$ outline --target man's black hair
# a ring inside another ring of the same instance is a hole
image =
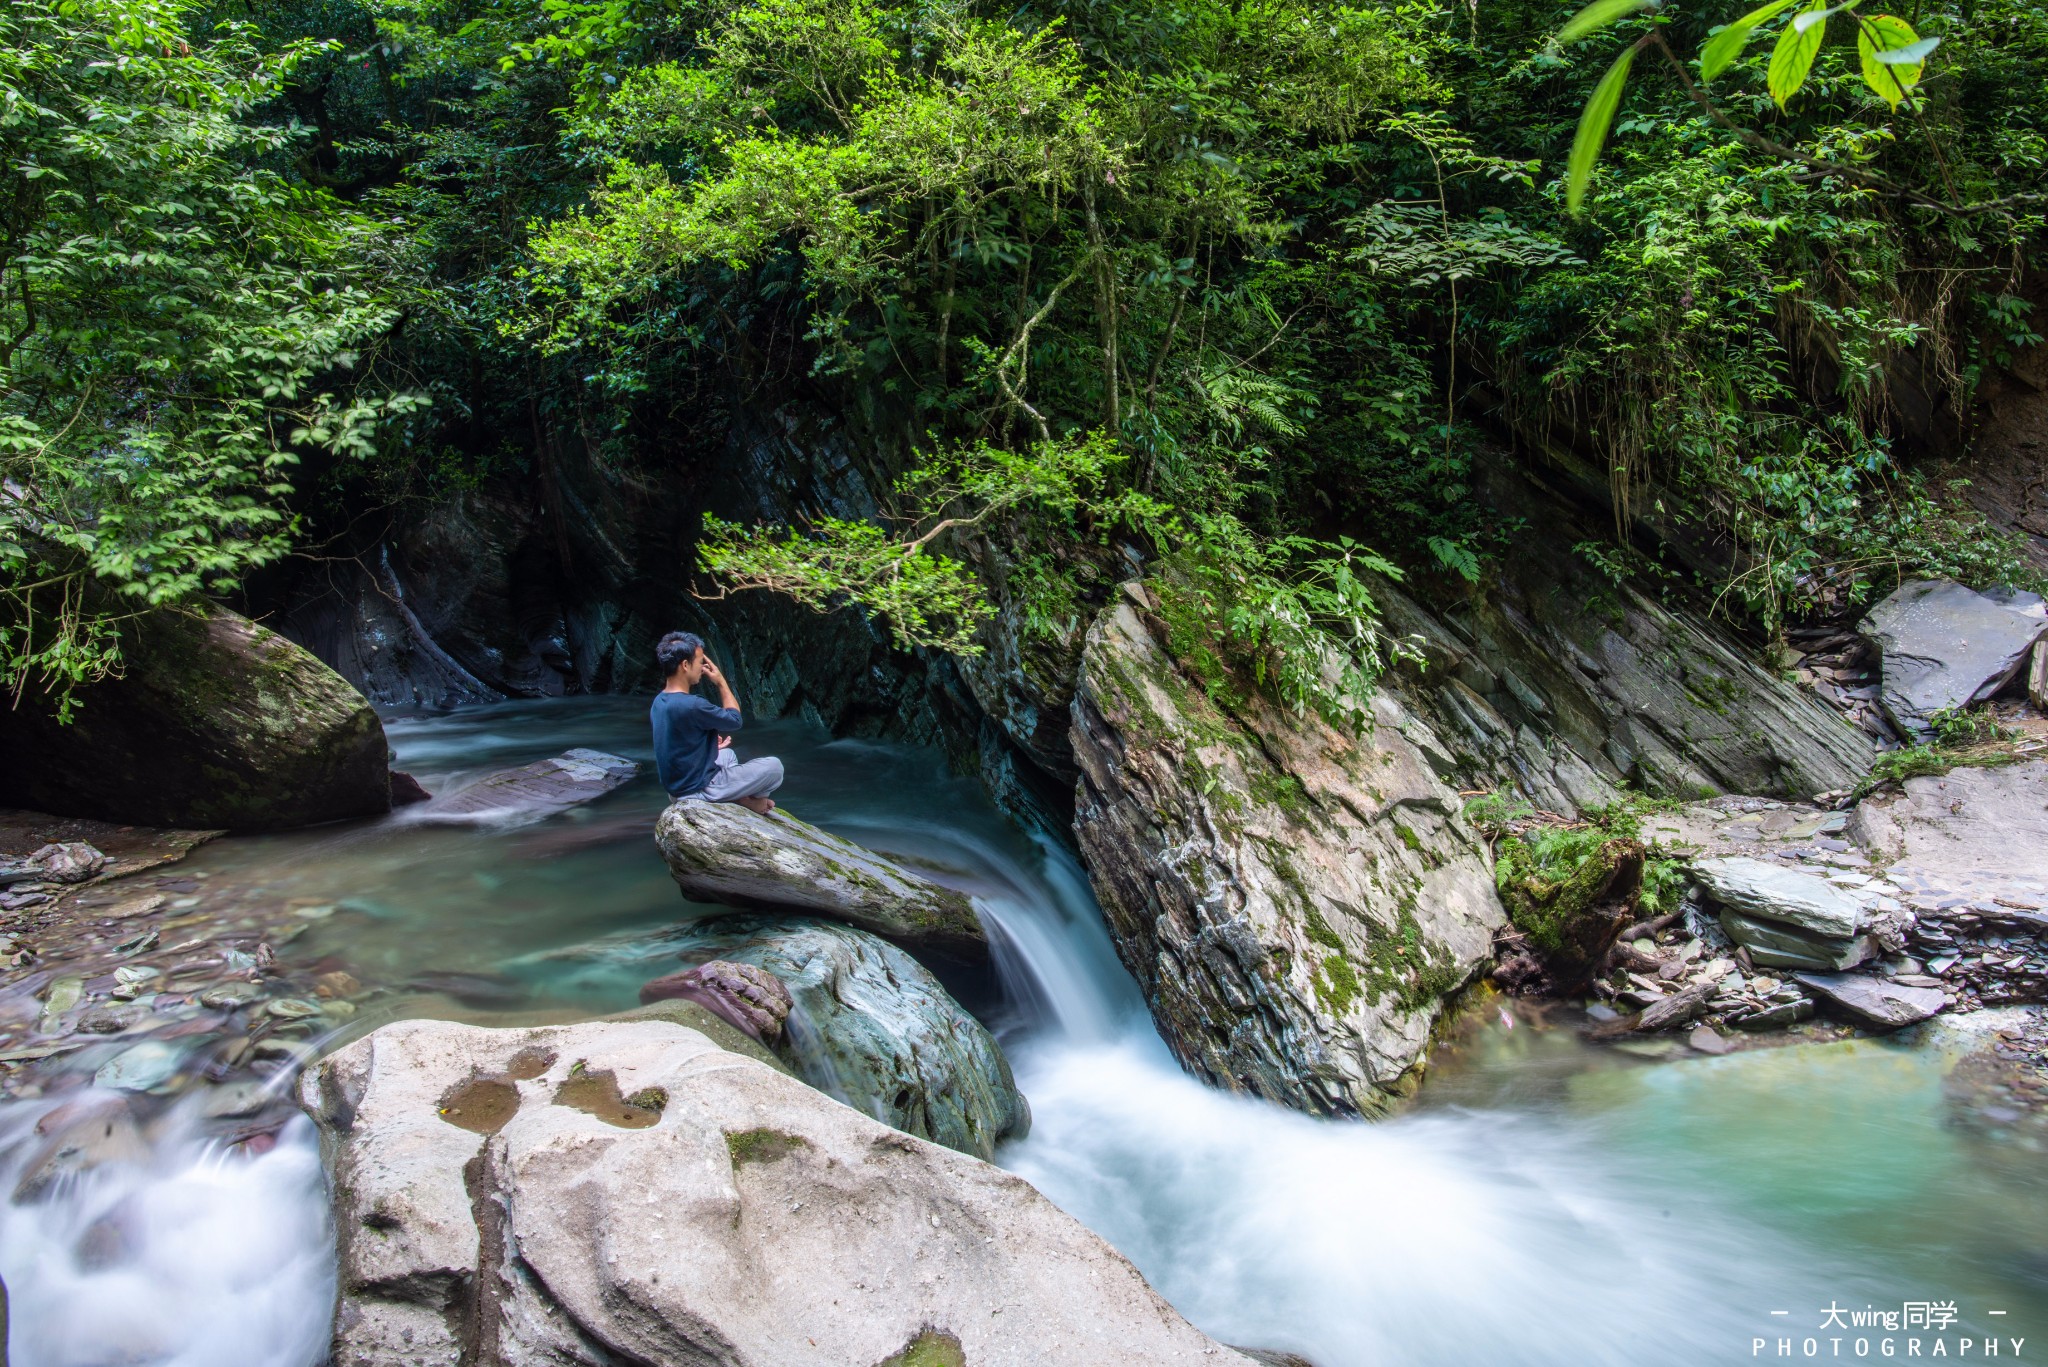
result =
[[[679,667],[696,656],[703,647],[703,641],[696,634],[687,632],[670,632],[661,638],[656,647],[656,658],[664,679],[671,677]]]

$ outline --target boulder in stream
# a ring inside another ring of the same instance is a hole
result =
[[[965,1153],[988,1159],[999,1141],[1026,1132],[1030,1116],[1005,1057],[990,1032],[955,1002],[936,978],[902,950],[855,927],[800,917],[725,916],[682,927],[670,941],[695,969],[655,980],[642,989],[643,1002],[704,988],[707,975],[729,980],[751,972],[782,991],[783,1030],[766,1041],[811,1084],[886,1124]],[[772,1014],[773,993],[756,981],[750,994],[763,1000],[754,1013]]]
[[[1949,581],[1914,581],[1905,584],[1872,608],[1859,629],[1879,647],[1882,657],[1881,701],[1887,716],[1904,734],[1923,741],[1933,736],[1933,715],[1991,699],[2028,661],[2034,647],[2048,631],[2048,606],[2038,595],[2007,590],[1981,593]]]
[[[0,805],[144,826],[270,830],[383,813],[391,803],[387,742],[378,716],[361,694],[313,655],[268,629],[223,607],[157,609],[122,625],[123,673],[80,687],[75,719],[60,725],[53,708],[34,694],[0,711]]]
[[[843,921],[917,949],[968,958],[986,957],[986,937],[969,896],[931,881],[878,854],[794,818],[780,808],[763,817],[735,804],[687,800],[672,802],[656,823],[656,841],[677,884],[688,898],[756,910],[804,913]]]
[[[431,819],[460,819],[549,814],[596,799],[634,779],[640,766],[628,759],[587,748],[575,748],[559,756],[517,768],[496,772],[454,791],[436,797],[420,806],[421,816]]]
[[[422,1363],[636,1363],[648,1367],[969,1362],[981,1367],[1112,1361],[1128,1367],[1248,1361],[1192,1328],[1111,1248],[1013,1174],[888,1128],[759,1063],[719,1049],[697,1031],[652,1020],[495,1031],[433,1020],[391,1024],[335,1053],[303,1078],[302,1095],[332,1153],[341,1290],[333,1360],[348,1367],[410,1367]]]
[[[1074,831],[1121,956],[1138,980],[1163,1035],[1185,1067],[1218,1085],[1320,1114],[1376,1113],[1409,1088],[1444,1000],[1490,958],[1493,933],[1505,920],[1483,841],[1463,815],[1458,795],[1437,777],[1402,731],[1402,713],[1384,692],[1373,699],[1374,729],[1349,737],[1315,719],[1289,716],[1255,698],[1221,709],[1166,650],[1149,589],[1133,583],[1090,627],[1074,709],[1074,738],[1081,772]]]

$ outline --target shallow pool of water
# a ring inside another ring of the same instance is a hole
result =
[[[1979,1359],[1996,1335],[2002,1361],[2048,1355],[2048,1158],[2016,1132],[1958,1123],[1938,1051],[1871,1040],[1658,1062],[1581,1044],[1566,1013],[1488,1002],[1471,1014],[1412,1113],[1377,1125],[1324,1123],[1204,1088],[1179,1071],[1150,1027],[1071,857],[1019,834],[933,753],[774,725],[745,732],[740,749],[785,758],[789,810],[858,841],[940,867],[975,892],[1001,932],[996,977],[950,984],[998,1027],[1036,1117],[1032,1134],[999,1157],[1125,1252],[1182,1311],[1224,1341],[1301,1352],[1323,1367],[1416,1363],[1721,1363],[1922,1356]],[[303,928],[279,952],[301,966],[342,967],[376,990],[350,1030],[411,1014],[505,1023],[577,1018],[633,1006],[639,983],[675,966],[630,949],[680,917],[716,913],[681,900],[647,837],[664,800],[648,768],[638,781],[588,806],[540,821],[455,827],[400,814],[379,822],[215,843],[183,866],[214,888],[286,905]],[[389,722],[398,762],[433,790],[582,744],[648,761],[644,699],[520,703]],[[278,1162],[259,1181],[217,1184],[225,1224],[196,1223],[192,1253],[210,1259],[207,1228],[250,1229],[317,1259],[325,1232],[302,1171]],[[17,1212],[0,1223],[0,1270],[17,1289],[29,1259],[65,1258],[64,1225],[46,1207],[31,1231]],[[185,1226],[149,1217],[129,1222],[142,1256],[123,1275],[165,1283]],[[38,1346],[61,1340],[58,1318],[86,1314],[93,1270],[82,1269],[63,1299],[14,1307]],[[314,1327],[311,1336],[271,1335],[254,1365],[304,1367],[327,1307],[314,1287],[287,1313]],[[96,1360],[40,1346],[15,1354],[25,1367],[84,1367]],[[193,1315],[233,1313],[233,1294],[189,1296]],[[160,1162],[159,1183],[206,1167],[204,1154]],[[630,948],[600,962],[576,950],[601,940]],[[277,1318],[276,1297],[243,1292],[250,1312]]]

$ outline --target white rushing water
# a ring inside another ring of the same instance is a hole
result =
[[[1982,1153],[1945,1121],[1938,1069],[1913,1050],[1874,1044],[1816,1046],[1653,1066],[1500,1015],[1484,1024],[1493,1064],[1467,1062],[1425,1091],[1422,1109],[1379,1124],[1323,1122],[1205,1087],[1181,1071],[1156,1034],[1071,854],[1008,829],[969,781],[943,777],[925,752],[776,732],[770,735],[804,785],[801,812],[850,838],[960,871],[992,920],[1003,1000],[990,1011],[1035,1116],[1032,1133],[997,1157],[1124,1252],[1183,1313],[1224,1342],[1298,1352],[1322,1367],[1750,1362],[1756,1337],[1813,1333],[1816,1307],[1938,1296],[2009,1309],[2012,1334],[2039,1323],[2048,1268],[2038,1232],[2048,1211],[2048,1164]],[[324,1185],[309,1125],[296,1121],[262,1154],[221,1151],[176,1112],[158,1119],[136,1161],[109,1163],[0,1208],[0,1270],[13,1296],[13,1367],[311,1367],[323,1359],[334,1279]],[[676,918],[675,891],[644,842],[659,796],[640,783],[582,812],[518,830],[429,828],[397,822],[212,846],[189,866],[344,906],[291,947],[306,960],[339,954],[364,981],[394,983],[423,967],[489,975],[572,946],[657,933]],[[581,743],[638,753],[638,705],[484,709],[393,727],[404,764],[436,783],[435,756],[471,771]],[[520,981],[525,1007],[551,1020],[624,1008],[644,976],[634,963],[617,972]],[[0,1106],[0,1191],[10,1191],[40,1150],[32,1130],[50,1102]],[[447,997],[386,997],[386,1014],[463,1014]]]
[[[0,1203],[0,1273],[8,1289],[11,1313],[8,1361],[18,1367],[300,1367],[325,1360],[335,1281],[325,1181],[313,1125],[302,1117],[292,1120],[264,1153],[231,1152],[196,1133],[195,1116],[175,1110],[159,1119],[131,1156],[63,1177],[45,1197]],[[13,1192],[27,1166],[48,1155],[34,1131],[51,1106],[19,1102],[0,1112],[0,1188]]]

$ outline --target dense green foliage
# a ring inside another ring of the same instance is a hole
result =
[[[11,677],[78,678],[109,663],[107,623],[127,605],[222,589],[288,548],[295,523],[442,493],[542,457],[548,431],[574,431],[594,458],[647,474],[688,458],[673,432],[718,424],[736,401],[802,402],[842,415],[898,476],[894,521],[707,527],[702,560],[727,585],[867,604],[907,643],[972,651],[989,594],[970,568],[978,542],[1001,541],[1029,622],[1055,629],[1070,586],[1122,540],[1152,556],[1188,649],[1295,707],[1323,698],[1334,667],[1356,695],[1385,655],[1365,570],[1480,580],[1514,539],[1472,496],[1472,459],[1482,443],[1578,459],[1608,472],[1623,543],[1587,552],[1624,567],[1676,534],[1713,551],[1707,586],[1765,622],[1854,603],[1906,573],[2023,578],[2012,551],[1913,463],[1924,411],[1966,416],[1983,374],[2035,340],[2030,283],[2048,153],[2048,18],[2019,0],[1917,6],[1905,37],[1846,11],[1796,19],[1801,80],[1771,79],[1781,14],[1731,41],[1735,8],[1611,5],[1589,43],[1556,41],[1573,5],[1184,0],[1153,4],[867,0],[260,0],[218,10],[166,0],[22,0],[1,17],[0,124],[9,174],[0,279],[2,633]],[[1582,213],[1565,213],[1567,164],[1589,103],[1606,114],[1604,151],[1577,159]],[[1609,84],[1614,41],[1671,55]]]

